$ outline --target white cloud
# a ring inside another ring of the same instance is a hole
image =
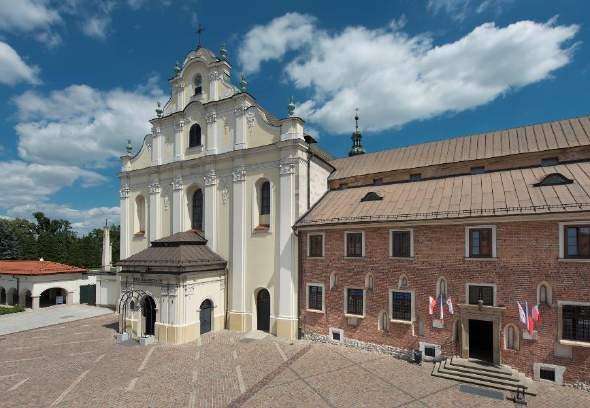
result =
[[[79,181],[83,187],[96,186],[106,181],[105,177],[97,173],[71,166],[28,163],[18,160],[0,161],[0,192],[0,208],[7,209],[28,204],[38,207],[38,202],[43,201],[49,196],[57,192],[64,187],[70,186]]]
[[[7,31],[20,31],[24,32],[47,28],[50,26],[60,22],[61,18],[58,12],[51,7],[48,0],[0,0],[0,30]]]
[[[312,29],[313,42],[300,45],[295,57],[286,63],[285,70],[287,76],[298,88],[310,90],[314,96],[298,106],[297,114],[316,125],[333,132],[343,133],[351,131],[354,108],[360,108],[362,125],[369,131],[378,131],[398,127],[411,121],[425,119],[448,112],[458,112],[484,105],[513,90],[551,77],[554,71],[572,61],[572,46],[568,45],[580,28],[575,25],[558,25],[552,20],[546,23],[520,21],[505,27],[498,27],[492,23],[483,24],[455,42],[434,45],[431,38],[425,35],[411,36],[399,31],[397,23],[384,28],[371,30],[363,27],[349,27],[338,33],[329,33],[316,27]],[[264,32],[263,26],[255,28],[259,32]],[[256,62],[264,59],[250,56]]]
[[[73,85],[46,95],[31,91],[26,92],[15,99],[19,120],[16,126],[16,130],[19,137],[18,152],[22,159],[38,163],[53,163],[84,167],[101,167],[112,165],[124,151],[127,139],[131,139],[134,146],[140,146],[146,133],[150,130],[149,119],[154,118],[154,111],[158,97],[162,98],[162,92],[157,86],[157,78],[152,78],[144,85],[133,91],[118,89],[103,91],[84,85]]]
[[[110,15],[95,15],[88,18],[85,22],[82,27],[83,32],[88,36],[91,37],[102,39],[106,38],[110,25],[112,21]]]
[[[28,204],[20,205],[10,209],[6,215],[11,218],[22,218],[31,219],[34,212],[41,211],[51,219],[65,219],[70,221],[74,230],[82,234],[87,233],[93,229],[103,227],[106,219],[109,219],[109,224],[118,224],[120,219],[120,211],[119,207],[99,207],[87,209],[76,209],[69,206],[50,203],[43,203],[42,205]]]
[[[253,27],[246,35],[239,52],[238,59],[245,73],[252,73],[258,71],[262,62],[280,59],[290,50],[297,49],[313,40],[313,29],[314,18],[308,15],[304,15],[297,13],[288,13],[283,16],[274,19],[266,25],[258,25]]]
[[[441,12],[444,12],[457,21],[463,21],[470,13],[475,12],[479,14],[483,13],[489,10],[495,11],[497,13],[501,13],[504,7],[515,1],[513,0],[434,0],[429,0],[427,4],[427,10],[431,13],[435,15]]]
[[[39,68],[35,66],[27,65],[14,49],[11,46],[4,42],[0,41],[0,83],[2,84],[13,85],[20,82],[25,82],[33,84],[37,84],[40,82],[38,78]]]

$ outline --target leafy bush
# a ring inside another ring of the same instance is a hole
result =
[[[6,307],[0,306],[0,315],[16,313],[21,312],[22,312],[26,309],[24,307],[20,305],[17,305],[13,307]]]

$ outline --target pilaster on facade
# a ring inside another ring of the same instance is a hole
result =
[[[183,228],[183,213],[184,189],[183,180],[181,176],[176,176],[171,184],[173,192],[172,195],[172,233],[182,232]]]
[[[222,77],[222,73],[216,70],[209,71],[209,101],[215,101],[219,100],[219,92],[220,84]]]
[[[125,183],[121,185],[120,194],[120,223],[121,227],[120,248],[121,259],[124,259],[130,256],[130,241],[131,237],[130,224],[131,224],[130,215],[129,194],[130,190],[129,185]]]
[[[210,168],[207,173],[203,178],[205,187],[205,223],[204,227],[205,231],[205,236],[208,241],[207,243],[211,250],[216,251],[217,243],[217,188],[218,178],[214,168]]]
[[[152,129],[152,143],[151,160],[152,166],[154,166],[162,164],[162,140],[163,138],[161,134],[161,130],[160,126],[154,126]]]
[[[248,147],[247,140],[248,126],[247,121],[247,117],[246,112],[250,109],[251,105],[245,102],[241,102],[234,108],[235,124],[235,132],[234,149],[237,150],[244,149]]]
[[[180,81],[175,84],[174,89],[176,93],[177,109],[175,110],[180,111],[184,110],[185,104],[185,83],[182,81]]]
[[[231,292],[231,308],[230,312],[235,314],[237,319],[243,319],[246,312],[246,228],[245,224],[246,218],[246,168],[241,166],[234,169],[232,173],[233,184],[232,187],[232,222],[233,228],[232,239]],[[235,327],[245,328],[245,325],[243,321],[235,325]]]
[[[296,244],[291,227],[296,219],[296,172],[297,160],[290,157],[284,157],[280,163],[279,202],[279,246],[278,250],[279,256],[279,274],[278,278],[279,286],[279,307],[277,319],[277,335],[292,338],[296,337],[297,325],[297,269],[295,265],[296,257]]]
[[[184,140],[183,136],[185,125],[184,119],[179,119],[175,125],[175,133],[174,152],[174,156],[176,161],[183,160],[184,158]]]
[[[149,185],[149,222],[148,224],[149,242],[159,239],[161,236],[161,201],[160,197],[161,189],[160,185],[157,181]]]
[[[207,149],[207,154],[211,155],[217,153],[217,140],[219,136],[220,132],[218,132],[219,123],[217,121],[217,113],[214,111],[208,113],[206,117],[207,127],[207,139],[206,143]]]

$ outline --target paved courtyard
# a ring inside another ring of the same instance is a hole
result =
[[[225,406],[274,407],[512,407],[514,403],[475,395],[460,384],[430,376],[431,365],[416,366],[387,356],[333,346],[298,341],[293,344],[273,337],[255,339],[228,332],[213,333],[203,336],[201,345],[166,346],[160,345],[145,347],[117,345],[112,342],[116,319],[110,315],[47,327],[0,337],[0,407],[221,407]],[[573,389],[541,384],[538,397],[529,398],[529,407],[590,407],[590,394]]]

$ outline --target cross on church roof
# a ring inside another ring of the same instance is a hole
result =
[[[198,36],[198,44],[197,49],[200,48],[201,48],[201,34],[205,31],[205,27],[204,29],[201,24],[198,24],[198,26],[196,32]]]

